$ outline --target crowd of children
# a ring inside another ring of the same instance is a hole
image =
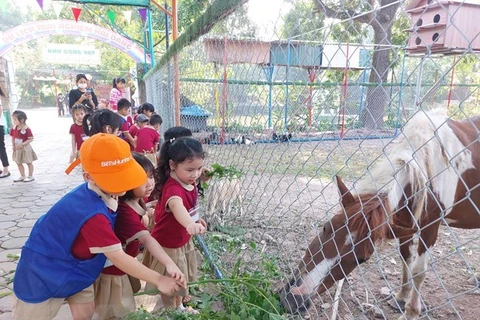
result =
[[[191,131],[182,127],[171,128],[165,132],[163,144],[159,152],[161,118],[150,103],[142,105],[133,119],[130,114],[131,103],[125,99],[118,99],[115,112],[105,107],[88,114],[82,104],[72,106],[74,122],[70,128],[71,144],[70,164],[67,173],[80,163],[85,182],[59,200],[45,215],[39,218],[22,250],[14,282],[14,319],[53,319],[64,302],[68,303],[74,319],[91,319],[95,312],[100,319],[120,319],[135,310],[134,293],[140,291],[140,279],[146,282],[145,290],[158,289],[164,307],[172,307],[184,312],[197,313],[193,308],[184,306],[184,302],[190,299],[187,283],[196,280],[197,263],[192,236],[206,232],[206,224],[199,216],[197,183],[204,171],[205,154],[199,141],[191,137]],[[30,144],[34,137],[26,124],[26,115],[20,111],[12,115],[15,126],[12,132],[16,147],[14,157],[22,176],[15,181],[33,181],[33,162],[37,158]],[[142,264],[137,259],[141,245],[144,249]],[[30,173],[25,177],[23,163],[27,164]]]

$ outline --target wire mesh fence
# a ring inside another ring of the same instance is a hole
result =
[[[480,5],[467,1],[413,1],[404,6],[398,1],[323,2],[294,0],[281,3],[289,12],[280,11],[271,39],[243,35],[233,30],[229,33],[210,32],[179,53],[177,66],[172,60],[146,78],[147,100],[155,105],[164,122],[163,130],[175,125],[175,77],[179,79],[181,124],[190,128],[203,143],[208,154],[207,167],[216,164],[242,172],[234,178],[212,178],[202,201],[205,217],[212,224],[206,239],[212,260],[225,277],[249,271],[268,279],[279,289],[291,279],[289,290],[303,295],[285,306],[288,312],[303,311],[299,318],[332,319],[337,312],[340,319],[382,318],[479,319],[478,282],[474,276],[478,260],[480,238],[477,230],[465,230],[479,227],[477,197],[476,160],[478,124],[468,121],[450,126],[432,115],[405,133],[404,125],[431,109],[442,109],[449,119],[464,119],[479,112],[477,37],[480,31],[472,15],[480,11]],[[360,237],[353,222],[371,227],[370,199],[362,199],[355,212],[342,210],[335,175],[340,175],[353,196],[365,189],[355,187],[367,179],[371,198],[380,198],[396,187],[406,188],[389,207],[379,206],[383,222]],[[430,248],[425,254],[400,257],[408,237],[385,236],[386,240],[374,243],[375,230],[385,228],[394,236],[390,222],[405,215],[402,227],[415,229],[413,240]],[[471,222],[466,225],[448,217],[462,202]],[[412,203],[427,192],[426,201],[418,212],[436,212],[437,216],[430,220],[416,213]],[[424,234],[439,224],[438,240],[433,248]],[[414,180],[401,180],[398,174],[416,165]],[[381,174],[374,170],[381,159],[392,165]],[[372,256],[364,257],[356,250],[369,242]],[[407,304],[407,311],[399,311],[394,295]],[[346,277],[345,286],[336,294],[334,284]],[[342,225],[335,225],[330,218],[347,216]],[[398,165],[397,151],[404,151],[403,166]],[[307,250],[312,239],[317,239],[316,251]],[[409,265],[402,282],[402,265],[408,261]],[[461,167],[459,160],[472,162],[470,167]],[[426,280],[422,284],[415,275],[420,272]],[[331,230],[330,238],[326,240],[324,227]],[[304,253],[313,257],[302,262]],[[342,252],[343,245],[350,242],[351,246]],[[444,158],[443,166],[433,164]],[[352,266],[343,264],[350,258]],[[466,153],[474,158],[462,158]],[[207,261],[202,270],[209,269]]]

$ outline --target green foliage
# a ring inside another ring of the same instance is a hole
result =
[[[239,170],[233,166],[231,166],[225,167],[217,163],[216,163],[212,165],[212,170],[211,170],[205,174],[209,177],[226,178],[230,180],[235,179],[241,178],[243,174],[242,171]]]
[[[204,288],[199,300],[192,306],[200,312],[197,316],[175,310],[164,310],[157,315],[153,315],[142,309],[128,315],[125,320],[158,320],[162,319],[181,320],[193,319],[212,320],[255,320],[259,319],[272,320],[288,319],[281,306],[280,300],[272,285],[273,282],[280,280],[280,272],[277,258],[260,253],[255,242],[245,243],[238,237],[212,232],[206,235],[205,239],[213,258],[221,269],[228,269],[221,257],[225,253],[236,256],[242,254],[243,258],[238,258],[233,264],[228,266],[230,277],[222,279],[213,279],[207,274],[208,268],[203,269],[205,273],[198,282],[189,283],[189,287],[200,286]],[[244,258],[253,255],[261,255],[260,262],[253,265]]]
[[[324,25],[324,20],[325,16],[316,12],[314,3],[310,1],[308,2],[303,1],[299,2],[297,1],[291,10],[286,15],[284,18],[284,23],[282,27],[282,36],[289,39],[293,38],[296,40],[303,40],[318,41],[323,38],[318,34],[323,32],[320,30]]]
[[[210,31],[214,25],[232,13],[238,7],[247,0],[215,0],[200,17],[198,17],[172,45],[166,53],[161,58],[154,69],[153,69],[145,76],[147,77],[163,66],[172,58],[179,53],[184,48],[196,40],[202,35]]]

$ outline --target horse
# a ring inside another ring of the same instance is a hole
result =
[[[292,313],[305,313],[315,297],[326,291],[336,282],[344,278],[358,266],[368,260],[374,252],[377,243],[384,239],[398,239],[402,265],[401,287],[392,299],[402,312],[400,319],[414,320],[420,316],[422,309],[420,292],[427,267],[429,251],[435,244],[440,224],[463,229],[480,229],[479,207],[480,203],[480,146],[479,142],[480,116],[459,121],[453,120],[440,110],[420,111],[407,122],[399,135],[388,144],[383,157],[378,159],[372,169],[357,181],[353,192],[345,185],[340,177],[336,177],[342,208],[327,222],[309,245],[293,276],[280,291],[281,301],[286,310]],[[414,239],[419,237],[415,255],[413,251]]]

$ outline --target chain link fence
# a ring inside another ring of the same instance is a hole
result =
[[[190,128],[203,143],[208,155],[207,167],[216,164],[242,172],[228,183],[213,177],[202,200],[205,208],[214,200],[220,204],[204,212],[212,231],[205,236],[213,262],[227,278],[240,270],[259,273],[279,288],[298,271],[297,267],[312,240],[320,234],[323,225],[341,209],[335,176],[340,175],[350,189],[360,177],[371,176],[375,161],[383,157],[404,124],[419,111],[441,108],[454,119],[462,119],[478,113],[479,85],[478,35],[480,31],[472,14],[480,12],[480,4],[464,1],[417,0],[405,5],[399,1],[372,1],[341,2],[285,0],[274,23],[268,26],[257,24],[257,33],[242,35],[241,30],[222,33],[214,30],[183,50],[178,57],[178,66],[172,60],[146,78],[147,101],[155,105],[163,120],[163,131],[175,125],[175,74],[179,79],[182,125]],[[451,228],[443,218],[436,245],[429,251],[425,282],[421,290],[421,319],[479,319],[478,281],[473,279],[478,260],[480,240],[478,231]],[[330,319],[337,308],[340,319],[395,319],[406,314],[391,307],[388,302],[394,293],[401,289],[402,261],[397,240],[379,242],[371,259],[349,274],[341,292],[335,296],[335,286],[321,294],[312,294],[313,305],[299,318]],[[263,27],[273,31],[271,38],[260,36]]]

